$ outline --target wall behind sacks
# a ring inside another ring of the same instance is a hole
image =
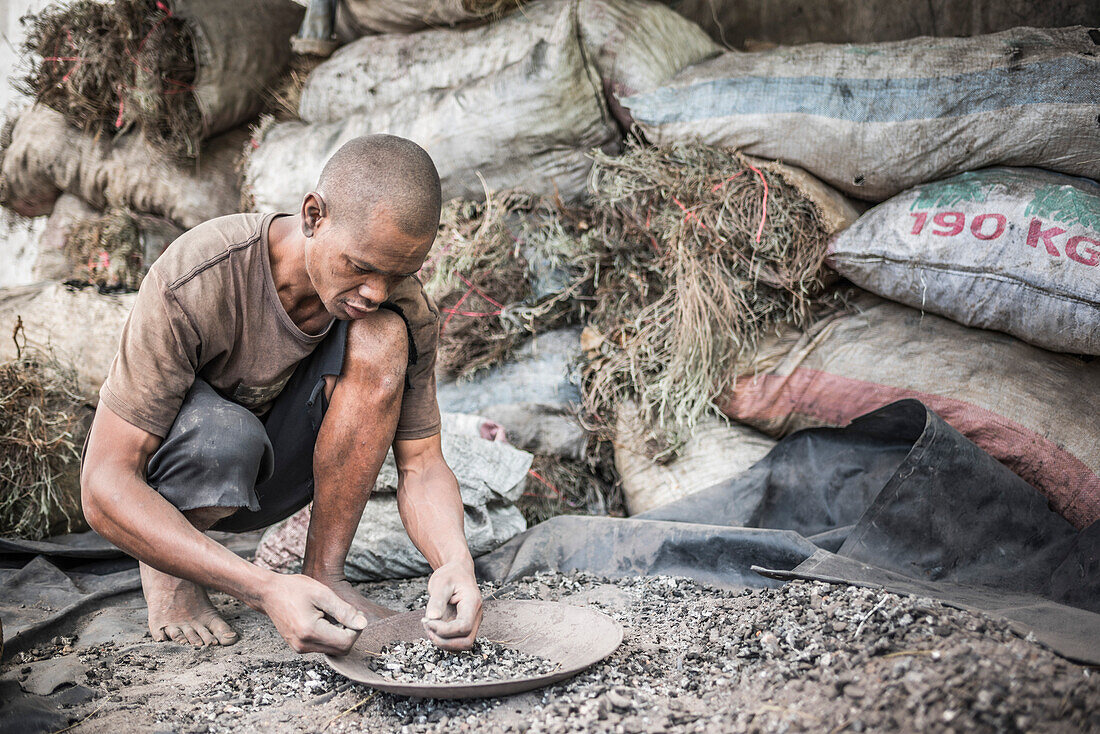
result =
[[[1077,354],[1100,354],[1100,183],[1034,169],[993,168],[964,174],[911,189],[873,208],[830,243],[829,264],[852,282],[882,296],[968,325],[1006,332],[1043,348]]]
[[[492,190],[520,188],[533,193],[573,198],[582,194],[591,162],[585,155],[591,148],[617,150],[621,138],[606,107],[598,75],[591,66],[577,38],[576,8],[567,4],[549,26],[529,23],[520,28],[489,26],[502,36],[501,44],[519,44],[521,51],[495,56],[518,59],[496,70],[477,69],[464,83],[446,86],[455,77],[447,77],[440,88],[419,77],[394,103],[318,124],[291,122],[271,124],[257,131],[245,178],[257,210],[297,210],[303,195],[312,189],[326,160],[345,142],[359,135],[382,132],[408,137],[423,146],[433,158],[441,176],[444,198],[484,198],[486,187]],[[442,57],[459,48],[456,64],[465,58],[462,31],[427,31]]]
[[[660,144],[691,138],[798,165],[852,196],[877,202],[917,184],[992,165],[1036,166],[1074,175],[1100,178],[1100,126],[1096,122],[1096,101],[1100,96],[1100,31],[1077,27],[1051,30],[1019,29],[967,39],[919,38],[901,42],[860,46],[816,44],[757,53],[729,52],[686,69],[660,88],[622,100],[649,140]]]
[[[669,5],[678,12],[697,23],[716,40],[735,48],[742,48],[747,41],[768,42],[783,45],[817,42],[838,43],[862,43],[901,40],[918,36],[961,37],[993,33],[1021,26],[1048,28],[1094,24],[1100,16],[1100,0],[969,0],[962,2],[955,0],[669,0]]]
[[[1100,519],[1100,363],[1044,351],[1003,334],[971,328],[863,293],[852,300],[856,311],[836,314],[817,323],[804,334],[790,333],[762,344],[757,355],[758,373],[745,372],[717,402],[725,415],[777,437],[808,427],[843,425],[860,415],[906,397],[919,399],[961,433],[1046,495],[1052,507],[1080,529]]]

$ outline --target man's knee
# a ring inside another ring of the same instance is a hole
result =
[[[263,424],[248,410],[221,397],[206,384],[197,382],[188,395],[166,439],[150,460],[147,475],[149,483],[181,510],[215,507],[240,507],[254,504],[254,485],[270,476],[273,466],[273,452]]]
[[[409,359],[409,334],[404,320],[399,314],[387,309],[380,309],[369,317],[353,321],[349,326],[343,378],[347,377],[367,384],[369,395],[380,398],[398,396],[403,392]]]

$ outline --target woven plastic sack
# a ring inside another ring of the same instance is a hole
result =
[[[528,43],[518,40],[526,34],[544,38],[565,13],[574,12],[586,57],[602,81],[604,94],[618,116],[615,99],[654,87],[687,66],[715,55],[721,50],[699,28],[665,6],[649,0],[548,0],[525,6],[490,25],[458,30],[434,30],[410,35],[394,34],[364,37],[340,49],[311,73],[302,90],[298,116],[309,122],[331,122],[355,113],[377,113],[411,96],[460,87],[493,77],[512,64],[522,63],[532,53]]]
[[[465,24],[486,20],[494,14],[518,4],[523,0],[335,0],[335,34],[340,41],[348,42],[362,36],[386,33],[410,33],[424,29]]]
[[[857,285],[887,298],[949,318],[966,325],[1002,331],[1052,351],[1100,355],[1100,185],[1092,181],[1033,169],[994,168],[960,175],[906,191],[872,209],[830,243],[829,265]]]
[[[198,162],[179,163],[168,159],[135,133],[111,140],[82,132],[68,125],[59,113],[37,105],[21,114],[12,129],[10,145],[3,152],[0,203],[28,217],[50,213],[61,192],[72,193],[97,209],[119,207],[163,217],[186,229],[213,218],[238,211],[240,196],[237,166],[248,133],[244,129],[232,131],[208,141]]]
[[[486,440],[477,436],[477,423],[466,420],[468,416],[444,413],[442,438],[444,456],[457,478],[465,512],[464,525],[468,547],[475,557],[496,548],[527,527],[523,517],[513,504],[523,492],[532,456],[501,442]],[[350,547],[345,566],[345,574],[349,580],[360,581],[421,576],[430,572],[430,566],[409,538],[400,518],[396,496],[397,472],[391,451],[385,460]],[[303,558],[310,511],[309,507],[266,531],[257,550],[256,563],[264,567],[285,572],[298,572]]]
[[[927,38],[860,46],[814,44],[756,53],[729,52],[684,70],[661,88],[621,100],[649,140],[658,144],[692,138],[801,167],[850,195],[878,202],[915,185],[992,165],[1034,166],[1073,175],[1100,178],[1100,138],[1096,102],[1100,95],[1100,31],[1074,27],[1050,30],[1022,28],[990,35],[959,39]]]
[[[773,448],[777,441],[752,428],[710,416],[701,421],[692,436],[673,460],[662,465],[647,456],[644,425],[635,409],[624,408],[617,411],[616,435],[613,443],[615,467],[621,479],[626,507],[630,515],[638,514],[672,502],[735,477],[756,463]]]
[[[136,298],[136,293],[117,295],[101,295],[93,289],[75,290],[59,283],[42,283],[23,287],[0,289],[0,332],[11,335],[18,319],[22,321],[23,333],[29,343],[52,348],[61,359],[75,367],[81,392],[94,401],[117,350],[123,326]],[[18,350],[12,338],[0,339],[0,362],[14,359]]]
[[[807,427],[846,425],[851,419],[903,398],[917,398],[961,433],[1043,493],[1053,508],[1080,529],[1100,519],[1100,363],[1044,351],[1004,334],[965,327],[948,320],[863,293],[852,301],[856,310],[825,318],[804,334],[791,333],[762,344],[757,355],[758,373],[745,372],[717,402],[724,414],[778,438]]]
[[[585,154],[593,148],[616,151],[621,137],[606,107],[597,72],[590,66],[578,38],[576,8],[565,3],[549,24],[518,15],[507,25],[496,24],[477,31],[429,30],[412,37],[382,39],[378,63],[379,103],[342,105],[337,99],[370,96],[370,87],[357,84],[339,93],[324,93],[325,103],[303,101],[302,109],[318,123],[290,122],[272,124],[256,133],[247,168],[247,184],[258,210],[298,210],[302,196],[313,188],[324,163],[344,143],[359,135],[384,132],[409,138],[423,146],[432,157],[441,176],[444,198],[484,198],[486,190],[518,188],[534,193],[574,198],[583,193],[591,162]],[[412,49],[409,66],[399,69],[390,62],[403,63],[400,48]],[[451,59],[444,65],[434,64],[431,59]],[[329,64],[343,63],[339,53]]]

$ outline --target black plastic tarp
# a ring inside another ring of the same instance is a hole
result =
[[[654,574],[683,575],[721,586],[761,586],[776,578],[810,578],[867,585],[937,598],[946,603],[1003,617],[1061,655],[1084,663],[1100,663],[1100,526],[1079,532],[1049,507],[1043,496],[917,401],[905,399],[859,418],[846,427],[811,429],[790,435],[748,471],[732,480],[630,519],[557,518],[535,527],[478,561],[479,574],[501,582],[540,570],[585,571],[611,576]]]

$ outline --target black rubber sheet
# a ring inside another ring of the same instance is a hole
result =
[[[761,461],[735,479],[630,519],[562,517],[535,527],[478,561],[479,574],[499,582],[541,570],[586,571],[611,576],[680,574],[720,586],[764,586],[777,579],[804,578],[867,585],[936,598],[950,605],[1000,616],[1066,658],[1100,665],[1100,523],[1079,532],[1048,507],[1045,497],[916,401],[905,399],[859,418],[846,427],[804,430],[785,438]]]

